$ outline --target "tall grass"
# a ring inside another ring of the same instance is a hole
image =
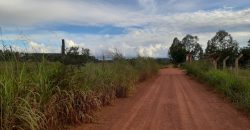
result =
[[[58,129],[65,128],[66,125],[71,125],[77,123],[88,122],[92,122],[95,116],[95,112],[103,106],[110,104],[112,104],[115,98],[128,97],[131,92],[135,90],[135,84],[140,81],[145,79],[157,73],[159,67],[153,59],[140,57],[139,58],[129,61],[122,58],[114,60],[112,63],[88,63],[83,67],[77,68],[79,67],[66,66],[59,63],[48,63],[45,59],[41,62],[19,62],[16,60],[0,63],[0,101],[1,105],[0,109],[1,115],[0,121],[1,129],[28,129],[32,130],[41,129]]]
[[[55,72],[57,65],[53,64],[37,63],[23,63],[14,61],[12,62],[4,62],[1,64],[0,81],[1,105],[1,129],[37,129],[44,125],[45,121],[45,117],[41,110],[43,105],[47,102],[53,91],[52,90],[54,86],[52,86],[50,78]]]
[[[212,65],[207,62],[203,61],[199,61],[191,64],[185,64],[184,67],[187,71],[187,73],[195,76],[200,80],[207,83],[216,88],[216,90],[217,90],[222,93],[227,97],[234,103],[238,105],[241,108],[247,111],[250,111],[250,80],[247,78],[243,78],[241,77],[246,77],[247,73],[247,70],[240,70],[240,73],[238,74],[231,70],[216,70],[212,68]]]

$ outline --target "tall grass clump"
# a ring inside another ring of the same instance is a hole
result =
[[[156,63],[154,59],[146,57],[138,57],[134,62],[133,64],[135,68],[140,75],[139,77],[139,81],[142,81],[148,78],[157,73],[159,68],[159,64]]]
[[[193,75],[199,79],[200,80],[207,83],[212,86],[217,90],[222,93],[227,97],[234,103],[245,110],[250,111],[250,81],[244,78],[243,79],[241,73],[237,74],[231,70],[216,70],[209,66],[212,66],[206,63],[208,62],[206,62],[198,61],[191,64],[185,64],[184,67],[187,71],[187,73]]]
[[[44,59],[40,62],[21,62],[17,60],[3,61],[0,64],[0,101],[1,105],[0,110],[1,116],[0,121],[1,129],[28,129],[32,130],[43,129],[61,129],[67,127],[65,126],[85,122],[92,122],[95,118],[95,112],[105,105],[112,104],[115,99],[118,98],[128,97],[131,93],[136,90],[135,86],[137,82],[144,80],[157,73],[159,68],[157,64],[153,59],[140,57],[129,61],[121,56],[113,58],[115,59],[111,62],[95,63],[88,63],[81,67],[77,67],[69,65],[64,65],[60,63],[49,62]]]
[[[43,106],[51,95],[52,91],[51,80],[48,78],[54,74],[54,70],[56,70],[55,66],[50,65],[46,65],[43,63],[36,64],[34,63],[23,63],[15,61],[9,61],[7,62],[2,62],[1,65],[0,76],[1,110],[1,129],[37,129],[43,127],[45,123],[45,119],[44,115],[41,110]]]

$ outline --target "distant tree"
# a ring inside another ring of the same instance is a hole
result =
[[[93,61],[93,62],[97,60],[95,58],[94,56],[90,56],[90,50],[86,48],[82,48],[81,51],[81,52],[80,54],[79,47],[70,47],[68,50],[67,48],[66,55],[63,59],[63,63],[68,64],[77,65],[84,64],[88,62]]]
[[[182,40],[182,44],[184,44],[185,48],[188,53],[194,52],[196,44],[198,44],[198,37],[197,36],[193,36],[189,34],[185,36]]]
[[[81,57],[83,58],[84,62],[84,63],[91,62],[95,62],[96,60],[96,58],[95,57],[90,55],[90,50],[87,48],[82,48]]]
[[[193,55],[194,59],[199,59],[203,58],[203,50],[200,44],[196,44],[195,47]]]
[[[84,56],[89,56],[90,54],[90,50],[86,48],[82,48],[82,50],[81,54]]]
[[[243,56],[240,60],[240,64],[244,66],[247,66],[245,65],[250,64],[250,39],[248,42],[248,46],[244,47],[240,49],[240,53],[244,55]]]
[[[184,62],[186,57],[186,50],[184,44],[182,44],[180,40],[178,38],[174,38],[173,42],[170,48],[169,47],[169,52],[168,52],[170,57],[173,62],[177,64],[180,63]]]
[[[231,58],[237,55],[238,53],[238,45],[237,41],[233,40],[232,36],[227,32],[223,30],[221,30],[216,33],[216,34],[212,39],[208,41],[206,51],[205,49],[206,55],[212,55],[215,57],[221,56],[219,57],[224,58],[227,56],[230,56]]]
[[[7,61],[14,60],[18,60],[19,56],[19,52],[15,51],[14,52],[11,46],[9,46],[3,45],[3,50],[0,50],[0,61]]]
[[[71,48],[67,49],[66,54],[67,55],[75,56],[79,55],[79,47],[69,47]]]
[[[203,53],[202,47],[201,46],[198,42],[199,38],[197,36],[193,36],[189,34],[187,35],[182,39],[182,43],[185,47],[186,53],[192,54],[194,59],[200,59],[202,57]]]
[[[211,40],[208,40],[207,45],[207,49],[206,47],[205,52],[208,56],[209,55],[216,53],[218,51],[216,46],[214,41],[213,43]]]

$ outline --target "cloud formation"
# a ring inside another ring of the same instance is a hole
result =
[[[224,29],[230,33],[243,47],[250,38],[250,2],[246,0],[241,0],[237,2],[225,0],[219,1],[205,2],[201,0],[166,0],[129,0],[125,2],[120,1],[108,0],[104,1],[100,0],[85,1],[59,0],[13,0],[11,1],[0,1],[0,15],[1,19],[0,24],[3,31],[3,39],[10,40],[19,37],[18,39],[27,40],[27,37],[22,37],[22,35],[28,36],[30,41],[34,41],[34,43],[26,43],[27,46],[34,48],[41,48],[35,50],[47,52],[60,52],[60,42],[62,38],[68,39],[68,46],[80,46],[90,48],[94,55],[101,55],[104,51],[116,48],[122,52],[125,56],[135,56],[139,54],[144,56],[161,57],[166,57],[168,48],[171,44],[174,37],[181,39],[187,34],[197,35],[204,49],[207,41],[219,30]],[[89,34],[85,31],[72,31],[67,26],[73,26],[81,28],[88,28],[98,27],[99,32],[106,32],[107,26],[111,30],[119,27],[126,32],[114,34],[94,33]],[[67,27],[61,29],[57,29],[53,27],[57,25],[62,25]]]

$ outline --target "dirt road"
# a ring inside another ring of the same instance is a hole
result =
[[[187,76],[180,70],[172,68],[161,70],[157,77],[139,84],[137,91],[133,96],[125,99],[119,99],[113,106],[105,107],[100,113],[99,118],[96,123],[88,124],[84,124],[74,129],[82,130],[80,129],[106,130],[144,130],[148,129],[153,130],[171,130],[175,129],[198,130],[243,130],[250,129],[250,122],[248,118],[238,111],[231,105],[207,86],[201,84],[193,80]]]

